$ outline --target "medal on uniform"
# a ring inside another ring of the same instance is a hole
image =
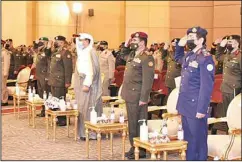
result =
[[[213,69],[213,65],[212,64],[208,64],[207,66],[207,70],[210,71],[214,70]]]
[[[134,58],[134,60],[133,61],[137,63],[141,63],[141,60],[138,58]]]
[[[189,62],[189,66],[196,68],[198,68],[198,64],[197,61],[191,61],[193,62]]]
[[[151,60],[148,64],[148,66],[153,67],[153,62]]]

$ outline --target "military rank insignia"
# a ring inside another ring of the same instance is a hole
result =
[[[152,61],[151,60],[148,64],[149,67],[153,67],[153,65],[154,65]]]
[[[197,31],[196,27],[195,29],[194,27],[192,30],[193,33],[196,33]]]

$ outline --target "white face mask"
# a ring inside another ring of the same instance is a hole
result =
[[[84,48],[83,43],[81,40],[78,44],[78,46],[81,50],[82,49]]]

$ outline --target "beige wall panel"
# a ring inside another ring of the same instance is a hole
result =
[[[149,39],[148,43],[149,45],[154,42],[166,42],[170,40],[170,35],[169,28],[149,28]]]
[[[12,2],[8,1],[3,1],[2,4],[2,38],[5,39],[12,38],[15,47],[20,45],[22,44],[26,44],[27,42],[28,37],[27,34],[27,2],[23,1],[16,1]]]
[[[149,27],[169,27],[170,25],[170,18],[169,14],[170,10],[168,9],[170,9],[167,5],[166,7],[160,6],[150,6],[149,11]]]
[[[170,18],[171,24],[171,28],[188,28],[194,26],[200,26],[206,28],[211,28],[213,25],[213,7],[171,7],[170,11],[171,19]]]
[[[213,1],[170,1],[170,6],[173,6],[171,7],[176,6],[213,6]]]
[[[225,6],[232,5],[241,5],[241,1],[232,1],[228,0],[230,1],[214,1],[214,6],[221,5],[227,5]]]
[[[149,1],[149,6],[170,6],[170,1]]]
[[[149,24],[149,6],[126,6],[126,27],[147,27]]]
[[[149,5],[149,1],[126,1],[126,6],[148,6]]]
[[[215,6],[214,9],[214,27],[241,27],[241,17],[240,12],[241,6],[239,5],[232,5],[230,6]]]
[[[234,34],[241,35],[241,28],[214,28],[213,40],[216,40],[217,38],[221,38],[226,35],[230,35]]]

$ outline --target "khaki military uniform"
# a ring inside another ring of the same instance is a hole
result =
[[[167,50],[168,54],[166,58],[167,62],[167,71],[165,81],[165,85],[168,87],[169,91],[169,95],[171,91],[176,88],[175,82],[175,78],[181,75],[181,65],[174,60],[174,52],[168,52]]]
[[[46,91],[48,95],[48,93],[50,90],[50,88],[47,83],[48,79],[48,71],[50,63],[50,49],[44,49],[36,53],[35,68],[36,66],[36,77],[37,81],[38,93],[41,98],[43,98],[43,92]]]
[[[33,63],[33,55],[31,53],[27,53],[26,58],[26,66],[34,64]]]
[[[14,61],[15,65],[14,66],[14,71],[19,71],[19,70],[21,66],[26,65],[26,55],[28,55],[24,52],[15,51],[17,52],[14,54]]]
[[[2,100],[1,98],[2,103],[7,103],[8,101],[8,97],[7,82],[9,72],[10,64],[10,59],[11,55],[9,51],[3,48],[1,52],[2,54]]]
[[[75,69],[77,58],[77,53],[76,48],[73,48],[71,52],[72,56],[72,60],[73,68],[74,69]],[[73,71],[74,74],[74,70],[73,69]]]
[[[58,97],[58,98],[66,95],[67,91],[65,87],[65,84],[71,84],[72,73],[73,71],[72,61],[72,57],[71,52],[65,49],[59,49],[53,53],[51,57],[50,66],[50,72],[48,80],[48,83],[51,87],[51,92],[54,97]]]
[[[161,57],[161,53],[158,49],[157,51],[155,51],[153,55],[155,63],[155,70],[159,71],[160,73],[162,71],[163,65],[163,61]]]
[[[14,74],[15,63],[14,60],[15,53],[17,52],[16,49],[12,48],[9,49],[10,55],[10,63],[9,74],[8,79],[16,79],[17,76]]]
[[[102,95],[105,96],[110,96],[110,93],[109,89],[108,89],[111,83],[110,84],[110,80],[114,78],[115,63],[115,59],[111,52],[107,49],[103,51],[102,52],[99,56],[100,72],[104,74],[104,80],[102,85],[103,93]]]
[[[128,50],[129,52],[129,56],[127,60],[126,69],[125,71],[123,85],[121,93],[121,97],[125,100],[127,109],[129,129],[129,138],[131,146],[133,146],[133,139],[134,137],[138,137],[140,136],[138,120],[143,119],[147,119],[147,112],[148,104],[142,105],[144,106],[139,106],[139,101],[145,102],[148,103],[153,83],[154,78],[154,74],[155,64],[153,56],[151,55],[146,51],[144,51],[139,54],[138,53],[135,57],[135,52],[133,51],[129,51],[127,47],[123,47],[127,49],[123,49],[124,55],[127,55]]]

